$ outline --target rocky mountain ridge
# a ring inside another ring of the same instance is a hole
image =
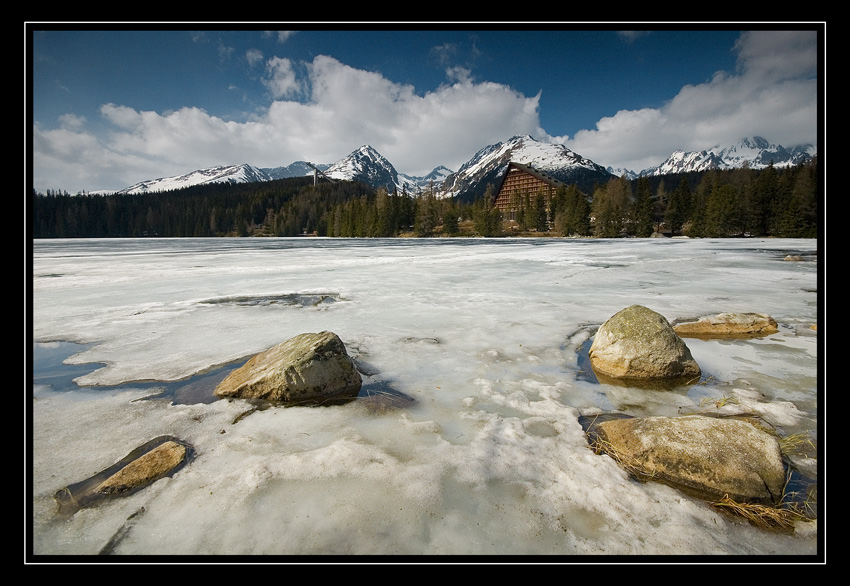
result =
[[[438,197],[456,197],[470,201],[485,192],[488,185],[497,186],[499,179],[511,161],[529,165],[566,183],[577,183],[582,190],[591,190],[594,183],[601,183],[615,176],[656,176],[676,173],[745,167],[762,168],[772,164],[778,167],[797,165],[818,155],[814,145],[801,145],[790,148],[772,144],[762,137],[743,138],[737,144],[724,147],[719,145],[702,151],[675,151],[661,165],[638,172],[622,169],[606,168],[570,150],[565,145],[540,142],[529,135],[517,135],[506,141],[486,146],[480,150],[455,173],[441,165],[422,178],[399,173],[389,161],[370,145],[363,145],[344,158],[332,164],[314,164],[329,178],[339,180],[360,181],[373,187],[417,195],[433,188]],[[194,171],[183,175],[142,181],[117,193],[143,193],[173,190],[200,184],[253,182],[314,175],[314,165],[306,161],[296,161],[287,166],[271,168],[260,168],[248,164],[224,165]]]

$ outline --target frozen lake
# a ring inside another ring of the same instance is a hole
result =
[[[120,531],[114,554],[268,555],[812,555],[818,553],[817,522],[799,524],[794,535],[773,534],[734,520],[664,484],[635,482],[609,458],[590,451],[578,417],[613,411],[633,415],[673,415],[710,409],[727,398],[761,415],[783,434],[807,433],[817,440],[818,402],[818,241],[784,239],[586,239],[267,239],[38,240],[33,242],[32,327],[34,365],[31,406],[33,553],[51,555],[97,554]],[[174,401],[171,392],[205,374],[234,364],[302,332],[335,331],[363,369],[365,389],[391,389],[416,399],[408,408],[375,413],[359,402],[333,407],[272,407],[233,421],[250,407],[243,401]],[[582,350],[602,322],[632,303],[644,305],[671,320],[730,311],[768,313],[779,323],[779,333],[762,339],[726,341],[685,339],[704,375],[700,384],[672,391],[651,391],[599,384],[583,370]],[[195,446],[195,459],[180,471],[127,498],[109,501],[58,520],[54,492],[112,465],[136,447],[159,435],[175,435]],[[802,255],[803,261],[783,261],[787,254]]]

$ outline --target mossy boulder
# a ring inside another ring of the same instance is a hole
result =
[[[594,372],[602,378],[639,381],[685,381],[699,378],[701,370],[684,341],[678,336],[664,316],[643,306],[633,305],[620,311],[610,318],[599,328],[589,351],[589,358]]]

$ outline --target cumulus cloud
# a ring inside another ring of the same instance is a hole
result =
[[[562,141],[572,150],[601,164],[638,171],[659,164],[675,150],[700,150],[733,143],[744,137],[760,135],[775,143],[792,146],[800,142],[817,143],[817,37],[815,32],[795,31],[759,31],[743,33],[735,47],[739,56],[735,72],[717,72],[710,81],[699,85],[688,85],[661,108],[619,112],[598,121],[595,129],[582,130]]]
[[[520,134],[546,135],[539,125],[539,96],[527,97],[500,83],[477,83],[454,70],[451,81],[423,95],[410,85],[396,83],[377,73],[353,68],[329,56],[318,56],[305,67],[306,79],[298,79],[295,65],[287,59],[275,57],[266,61],[264,84],[274,99],[265,111],[246,122],[225,121],[198,108],[187,107],[173,112],[138,111],[118,104],[105,104],[100,113],[110,127],[109,134],[96,136],[83,125],[59,130],[35,129],[34,167],[36,188],[77,190],[120,189],[142,180],[172,175],[219,164],[246,163],[262,167],[284,166],[300,159],[331,164],[364,144],[372,145],[402,172],[423,175],[442,163],[456,169],[483,146]],[[75,185],[53,183],[58,174]],[[85,149],[69,147],[76,143],[85,143]]]

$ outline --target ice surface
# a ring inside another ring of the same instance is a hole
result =
[[[817,523],[802,524],[793,536],[771,534],[727,518],[670,487],[632,481],[610,458],[590,452],[578,416],[614,410],[633,415],[670,415],[704,408],[732,396],[787,433],[816,432],[818,415],[818,284],[817,240],[543,239],[364,240],[297,238],[281,239],[50,240],[33,242],[32,333],[37,357],[50,350],[74,352],[60,342],[84,344],[64,362],[80,386],[71,390],[48,384],[55,368],[32,389],[33,550],[37,554],[96,554],[123,526],[114,554],[389,554],[613,555],[816,554]],[[137,401],[155,391],[137,381],[179,381],[260,352],[301,332],[336,331],[356,359],[369,368],[363,383],[383,385],[417,399],[410,408],[376,413],[357,403],[333,407],[268,408],[232,422],[249,407],[243,401],[179,404],[163,399]],[[729,311],[768,313],[779,322],[779,333],[759,340],[685,340],[705,375],[701,384],[674,391],[653,391],[599,384],[582,374],[581,349],[607,317],[637,302],[673,320]],[[52,493],[109,466],[146,441],[163,434],[175,435],[195,446],[196,458],[179,472],[130,497],[81,511],[68,521],[56,521]],[[786,254],[803,254],[803,262],[783,261]]]

